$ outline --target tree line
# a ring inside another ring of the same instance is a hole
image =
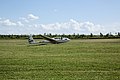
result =
[[[67,35],[65,34],[60,34],[62,35],[58,34],[54,34],[48,33],[50,34],[44,33],[45,36],[52,37],[66,37],[72,39],[109,39],[120,38],[120,32],[119,32],[114,35],[110,33],[104,34],[100,33],[99,35],[95,35],[91,33],[89,35],[81,34],[75,34],[75,33]],[[0,35],[0,39],[28,39],[28,36],[30,35],[15,35],[11,34],[13,35]],[[33,38],[37,39],[41,39],[43,38],[39,35],[41,34],[37,35],[33,35]]]

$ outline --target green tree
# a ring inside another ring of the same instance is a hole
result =
[[[104,34],[100,33],[100,37],[103,37],[103,35]]]

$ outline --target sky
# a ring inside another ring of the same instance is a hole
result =
[[[0,34],[42,34],[46,33],[59,34],[74,34],[72,33],[81,34],[88,34],[92,33],[95,34],[99,34],[100,32],[104,34],[110,33],[110,32],[114,34],[115,33],[120,32],[120,0],[0,0]]]

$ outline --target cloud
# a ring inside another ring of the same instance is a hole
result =
[[[104,26],[106,27],[103,29],[108,30],[110,31],[108,32],[117,33],[115,32],[120,32],[120,23],[118,22],[116,23],[112,23]]]
[[[31,21],[39,19],[39,16],[36,16],[32,14],[29,14],[25,17],[20,17],[19,19],[27,23],[29,23]]]
[[[93,23],[88,21],[89,22],[79,22],[75,20],[71,19],[70,20],[70,21],[64,23],[60,23],[48,24],[44,25],[46,24],[40,24],[41,28],[45,31],[48,31],[51,32],[49,31],[54,32],[58,33],[56,32],[67,33],[82,33],[80,34],[85,33],[93,33],[98,34],[96,33],[104,32],[104,30],[103,26],[94,24]]]
[[[52,30],[50,31],[56,30],[60,30],[61,26],[61,24],[57,23],[53,24],[49,24],[43,25],[45,24],[40,24],[41,27],[45,30]]]
[[[30,20],[35,20],[39,19],[39,17],[32,14],[28,14],[28,15],[27,19]]]
[[[27,18],[21,17],[19,19],[27,23],[29,23],[29,20]]]
[[[24,25],[21,21],[17,21],[17,25],[20,26],[24,26]]]
[[[7,19],[5,20],[0,20],[0,24],[4,26],[16,26],[17,24],[16,23],[11,21],[12,20]]]
[[[105,26],[107,25],[105,25],[103,26],[99,24],[95,24],[89,21],[83,22],[77,21],[73,19],[68,20],[70,21],[59,23],[60,22],[48,24],[35,24],[34,22],[30,23],[28,19],[28,17],[24,18],[19,18],[22,20],[15,21],[8,19],[3,20],[1,17],[0,22],[0,34],[41,34],[45,33],[60,34],[71,34],[75,33],[84,34],[88,34],[92,33],[95,34],[99,34],[101,32],[105,34],[105,33],[114,32],[119,32],[120,30],[120,24],[114,24],[110,26],[110,25]],[[24,20],[28,21],[27,23],[23,22]]]

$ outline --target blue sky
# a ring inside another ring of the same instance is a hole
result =
[[[87,34],[91,33],[98,34],[101,32],[103,33],[107,33],[112,32],[112,33],[119,32],[120,30],[120,0],[0,0],[0,34],[38,34],[49,33],[60,34],[64,33],[67,34],[78,33],[83,34]]]

